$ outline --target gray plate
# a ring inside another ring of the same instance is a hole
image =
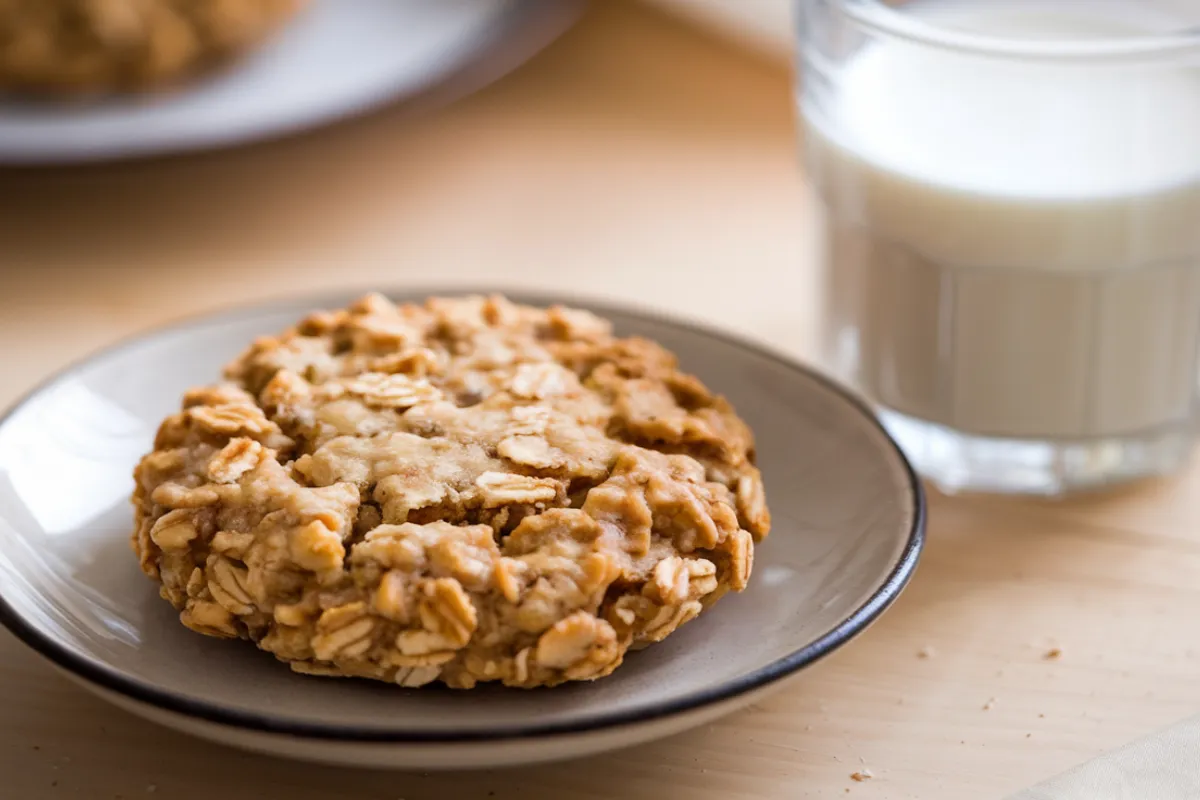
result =
[[[433,688],[405,690],[377,683],[301,677],[247,643],[213,640],[188,632],[139,569],[129,546],[131,469],[149,447],[158,421],[176,409],[184,389],[208,381],[255,336],[279,331],[313,308],[342,306],[350,297],[323,297],[239,311],[187,323],[128,342],[77,365],[34,392],[0,423],[0,622],[69,674],[155,719],[250,747],[305,756],[283,740],[391,745],[376,758],[359,751],[307,753],[307,757],[372,764],[435,765],[458,746],[475,744],[470,763],[494,763],[501,755],[486,745],[508,742],[504,760],[535,760],[589,752],[672,732],[750,701],[759,692],[841,645],[864,628],[893,601],[914,570],[923,539],[924,503],[919,484],[906,461],[864,405],[830,382],[784,358],[720,334],[639,312],[561,298],[609,317],[621,333],[651,337],[680,355],[683,366],[730,399],[754,430],[774,523],[772,533],[757,551],[750,589],[728,598],[660,644],[632,655],[616,673],[600,681],[529,692],[487,686],[465,693]],[[441,747],[419,762],[405,744]],[[562,750],[544,745],[560,736],[576,742]],[[428,293],[406,292],[396,299],[420,299]],[[541,305],[555,298],[514,297]],[[513,742],[530,745],[513,755]]]
[[[7,97],[0,105],[0,164],[60,164],[143,156],[229,145],[294,132],[367,111],[390,101],[419,96],[430,105],[449,101],[505,74],[553,40],[575,20],[584,6],[583,0],[312,0],[312,4],[262,47],[222,72],[166,94],[97,99],[91,102],[21,102]]]

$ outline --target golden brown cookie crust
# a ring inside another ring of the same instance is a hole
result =
[[[526,688],[608,675],[631,649],[659,641],[750,578],[754,543],[769,531],[769,518],[749,430],[725,400],[676,368],[675,357],[649,340],[614,337],[607,322],[583,310],[518,306],[500,297],[440,299],[399,307],[375,294],[342,311],[315,313],[279,337],[261,339],[226,369],[227,383],[188,392],[181,412],[162,422],[153,450],[136,469],[134,550],[186,626],[204,634],[250,639],[303,673],[374,678],[414,687],[438,680],[460,689],[487,680]]]
[[[306,0],[0,0],[0,90],[65,93],[146,89],[169,84],[219,64],[257,44],[293,14]]]

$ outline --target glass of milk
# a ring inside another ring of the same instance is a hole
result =
[[[875,0],[799,0],[799,107],[825,281],[824,356],[830,369],[876,402],[882,420],[923,473],[943,489],[1055,494],[1172,472],[1189,459],[1197,428],[1200,327],[1200,0],[925,0],[888,4]]]

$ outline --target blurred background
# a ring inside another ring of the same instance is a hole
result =
[[[693,316],[803,352],[811,340],[802,242],[805,236],[791,89],[786,2],[688,3],[606,0],[559,12],[522,30],[506,31],[423,91],[333,124],[234,146],[111,160],[93,152],[106,131],[89,132],[85,121],[101,112],[116,117],[182,104],[207,91],[204,77],[123,107],[110,100],[67,100],[66,109],[15,105],[0,113],[0,146],[11,166],[0,168],[0,327],[7,370],[0,380],[0,400],[6,403],[61,365],[122,336],[187,315],[276,296],[336,289],[412,286],[527,287],[620,298]],[[62,146],[76,149],[17,166],[32,118],[55,133],[85,129]],[[214,80],[229,83],[257,65],[236,63]],[[199,124],[219,109],[191,109]],[[796,307],[776,301],[781,294],[795,298]],[[126,140],[144,135],[136,125]]]

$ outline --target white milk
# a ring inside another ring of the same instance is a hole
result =
[[[889,41],[868,45],[850,57],[830,98],[809,91],[804,104],[809,172],[823,201],[825,247],[830,261],[829,355],[842,374],[891,410],[976,435],[1033,439],[1076,439],[1134,435],[1190,421],[1196,393],[1197,343],[1200,339],[1200,67],[1107,65],[1000,60]],[[938,25],[1032,38],[1065,38],[1159,32],[1171,22],[1150,16],[1133,0],[1111,4],[1111,14],[1078,17],[1080,3],[1010,3],[915,4],[903,8]]]

